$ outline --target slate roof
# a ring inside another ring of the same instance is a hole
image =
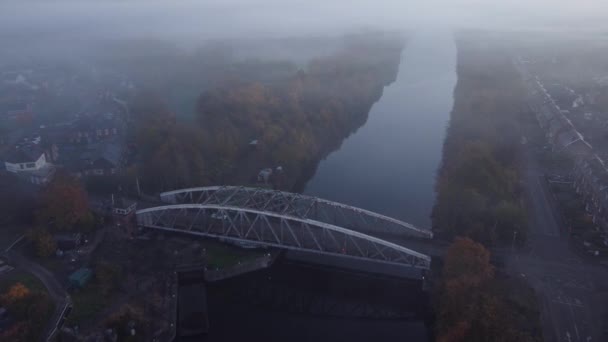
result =
[[[14,164],[36,162],[44,152],[36,145],[27,145],[25,146],[20,146],[16,147],[8,152],[4,157],[4,161]]]

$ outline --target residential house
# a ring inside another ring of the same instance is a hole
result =
[[[608,171],[603,160],[596,155],[590,158],[580,158],[576,160],[574,170],[574,186],[577,192],[582,196],[585,203],[585,210],[592,215],[593,221],[597,226],[608,232]]]
[[[18,145],[7,154],[4,159],[5,168],[8,172],[12,172],[34,184],[43,185],[50,182],[55,173],[55,168],[52,164],[48,163],[44,151],[36,144],[26,144],[22,145]]]
[[[123,144],[119,142],[100,142],[81,146],[66,146],[62,151],[60,158],[60,163],[69,171],[73,174],[79,177],[92,176],[109,176],[118,173],[123,164],[123,159],[124,151]]]
[[[555,105],[550,99],[543,101],[532,101],[528,104],[534,112],[539,124],[545,131],[547,140],[552,146],[554,151],[563,151],[575,156],[590,156],[593,152],[592,146],[586,141],[581,133],[576,129],[572,123]]]
[[[58,249],[64,251],[68,251],[73,250],[77,248],[81,245],[82,241],[82,234],[78,233],[63,233],[54,235],[54,239],[56,243]]]
[[[110,115],[102,115],[98,116],[87,116],[79,118],[73,125],[72,131],[71,142],[81,144],[92,143],[100,140],[104,140],[119,136],[122,126],[121,122]]]

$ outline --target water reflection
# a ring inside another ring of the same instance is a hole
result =
[[[430,227],[429,215],[435,199],[434,188],[435,177],[441,158],[443,141],[453,102],[453,92],[456,82],[456,50],[452,34],[445,33],[421,33],[412,37],[403,53],[397,81],[385,88],[382,98],[373,106],[366,124],[344,142],[341,147],[320,163],[315,175],[306,185],[305,193],[357,206],[398,218],[423,227]]]

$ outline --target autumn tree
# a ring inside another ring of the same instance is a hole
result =
[[[496,278],[494,268],[491,263],[489,251],[482,245],[468,238],[457,238],[447,251],[441,277],[441,282],[437,295],[437,333],[439,342],[479,342],[492,341],[509,342],[534,341],[529,332],[522,329],[520,313],[528,309],[510,302],[505,293],[500,290],[499,282]]]
[[[129,337],[129,341],[144,341],[144,335],[141,333],[131,337],[128,326],[130,322],[134,322],[134,329],[138,330],[142,330],[146,323],[145,317],[141,308],[126,304],[115,313],[108,317],[105,323],[105,326],[114,330],[117,334],[119,340],[125,340]]]
[[[11,306],[29,296],[31,292],[25,285],[20,282],[17,282],[9,288],[9,290],[4,294],[3,294],[1,298],[3,305]]]
[[[60,231],[72,231],[78,229],[91,229],[94,220],[91,212],[89,209],[87,194],[81,184],[74,178],[64,174],[57,176],[45,190],[43,197],[43,205],[38,214],[38,218],[41,225],[49,225],[53,228]]]
[[[481,290],[494,277],[494,269],[490,262],[490,252],[480,244],[468,238],[457,238],[449,248],[445,257],[445,262],[442,273],[442,283],[440,293],[440,306],[438,310],[440,337],[447,341],[465,341],[456,337],[466,336],[468,330],[471,326],[473,317],[475,317],[477,307],[473,304],[478,302]]]
[[[39,257],[46,258],[52,255],[57,249],[57,245],[55,240],[46,228],[38,227],[40,228],[35,228],[28,231],[26,236],[29,241],[33,243],[36,253]]]
[[[28,333],[31,329],[28,324],[24,321],[20,321],[13,324],[6,329],[0,332],[0,341],[24,342],[32,341],[28,339]]]
[[[21,283],[18,282],[11,286],[5,293],[0,296],[1,305],[7,308],[9,313],[15,322],[9,329],[1,333],[0,337],[7,337],[6,341],[34,341],[39,339],[39,335],[43,330],[48,321],[53,309],[53,303],[48,294],[41,292],[31,290]]]

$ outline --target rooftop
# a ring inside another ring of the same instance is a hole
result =
[[[41,156],[43,152],[37,145],[33,144],[29,144],[27,145],[15,146],[15,148],[9,151],[5,156],[4,161],[15,164],[20,163],[36,162]]]

